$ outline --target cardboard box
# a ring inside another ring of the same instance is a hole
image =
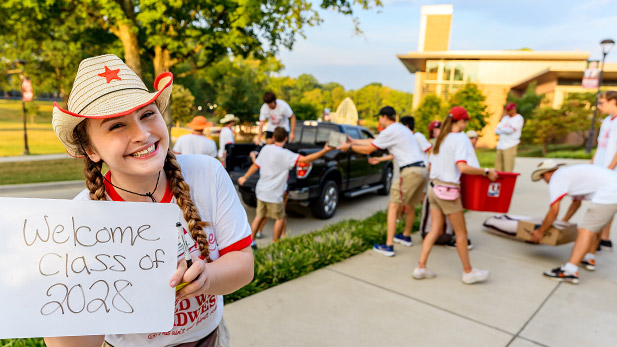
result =
[[[563,221],[555,221],[549,229],[545,233],[540,243],[543,244],[556,246],[574,241],[576,239],[578,231],[576,224],[561,222]],[[543,220],[536,218],[531,218],[531,219],[519,221],[517,229],[516,238],[527,242],[531,237],[531,233],[541,225]]]

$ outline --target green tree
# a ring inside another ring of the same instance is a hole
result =
[[[301,102],[297,103],[291,103],[290,106],[294,112],[298,120],[316,120],[319,115],[319,110],[309,103],[304,103]]]
[[[520,98],[515,95],[509,91],[506,102],[508,103],[513,102],[517,105],[517,111],[526,119],[530,119],[534,111],[538,108],[545,97],[545,94],[537,94],[536,91],[537,83],[532,81],[528,86],[524,94]]]
[[[415,125],[416,131],[420,131],[428,137],[428,127],[429,123],[435,120],[443,120],[448,110],[445,101],[435,94],[426,94],[420,104],[413,113],[415,120]]]
[[[560,108],[560,112],[565,115],[568,120],[569,131],[576,132],[583,139],[581,144],[582,146],[586,144],[588,137],[589,128],[592,120],[593,108],[595,105],[595,98],[596,94],[593,92],[588,92],[586,93],[569,93],[564,100]],[[602,117],[597,117],[595,125],[595,133],[597,136]]]
[[[450,107],[461,106],[465,108],[469,114],[471,118],[468,125],[468,129],[477,130],[481,130],[486,126],[489,115],[485,102],[486,98],[475,84],[467,83],[453,95],[450,100]]]
[[[548,145],[561,138],[567,134],[571,129],[569,122],[572,120],[560,110],[547,106],[536,109],[533,114],[532,117],[525,126],[533,135],[533,142],[542,146],[542,154],[545,155],[548,151]]]
[[[195,99],[190,90],[179,84],[174,84],[172,89],[171,102],[170,106],[172,110],[173,120],[174,122],[178,121],[184,123],[190,122],[195,115]]]

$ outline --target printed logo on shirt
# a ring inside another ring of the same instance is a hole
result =
[[[271,121],[273,125],[280,125],[281,121],[282,121],[282,117],[277,117],[279,116],[271,112],[270,115],[270,123]]]

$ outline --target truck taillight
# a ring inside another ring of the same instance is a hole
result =
[[[308,175],[312,167],[312,163],[299,162],[297,165],[296,170],[296,172],[297,178],[306,178]]]

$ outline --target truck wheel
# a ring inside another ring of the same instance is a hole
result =
[[[376,192],[380,195],[388,195],[390,191],[390,188],[392,184],[393,176],[393,170],[392,166],[388,165],[385,170],[384,170],[382,179],[380,183],[384,186],[380,189]]]
[[[257,201],[255,195],[247,193],[241,193],[242,201],[248,206],[252,207],[256,207],[257,205]]]
[[[338,205],[339,197],[339,188],[335,181],[326,181],[323,185],[320,195],[313,203],[311,207],[314,217],[321,219],[327,219],[331,218],[334,214]]]

